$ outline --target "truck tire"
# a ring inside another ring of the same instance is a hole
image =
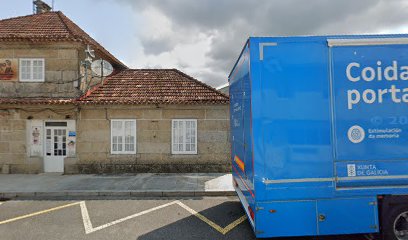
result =
[[[408,205],[395,205],[390,207],[389,211],[384,218],[382,222],[382,227],[383,225],[382,232],[384,240],[408,240]]]

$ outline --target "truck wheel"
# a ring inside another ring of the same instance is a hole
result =
[[[408,240],[408,206],[404,205],[396,205],[390,209],[391,211],[387,215],[389,216],[386,216],[383,222],[383,232],[384,240]]]

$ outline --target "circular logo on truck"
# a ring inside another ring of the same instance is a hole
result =
[[[363,128],[357,125],[353,125],[355,126],[350,127],[347,134],[350,141],[354,143],[359,143],[363,141],[365,137],[365,132]]]

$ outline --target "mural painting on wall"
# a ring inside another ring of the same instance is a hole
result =
[[[0,82],[1,80],[6,81],[17,81],[18,79],[18,60],[16,59],[0,59]]]

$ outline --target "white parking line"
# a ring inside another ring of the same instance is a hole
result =
[[[172,205],[177,205],[188,211],[191,215],[195,216],[216,230],[220,233],[224,235],[230,231],[238,225],[243,222],[248,218],[244,215],[233,222],[224,228],[215,223],[196,211],[184,204],[180,201],[177,200],[172,202],[165,204],[131,215],[111,222],[94,228],[92,225],[86,205],[84,201],[80,202],[81,212],[85,231],[86,235],[106,228],[120,223],[146,214]]]
[[[177,203],[179,201],[174,201],[169,203],[158,206],[132,215],[119,219],[103,225],[93,228],[88,212],[85,202],[81,202],[80,204],[83,221],[84,226],[86,234],[88,234],[117,224],[146,214],[155,211],[159,209],[164,208]]]
[[[82,201],[81,203],[80,201],[80,206],[82,218],[84,226],[84,227],[86,234],[90,233],[92,230],[93,229],[92,225],[87,208],[84,201]]]

